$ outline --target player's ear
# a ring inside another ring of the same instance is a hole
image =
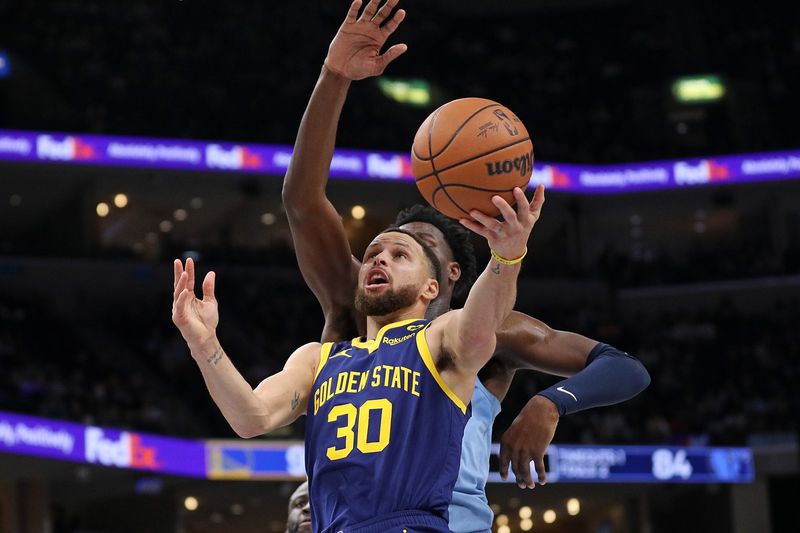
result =
[[[450,262],[448,266],[448,276],[449,280],[453,282],[453,284],[457,283],[461,276],[461,269],[459,263],[455,262]]]
[[[424,285],[422,296],[429,302],[434,300],[438,296],[439,292],[439,284],[437,280],[429,278],[425,286]]]

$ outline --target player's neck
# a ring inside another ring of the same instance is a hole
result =
[[[438,297],[430,303],[425,314],[425,318],[432,320],[449,311],[452,297],[452,293],[440,293]]]
[[[386,325],[406,320],[421,319],[425,318],[426,306],[424,302],[420,301],[411,306],[383,316],[367,316],[367,339],[375,339],[380,329]]]

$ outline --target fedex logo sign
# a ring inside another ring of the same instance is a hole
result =
[[[217,144],[210,144],[206,146],[206,163],[209,168],[216,168],[228,170],[251,169],[258,169],[264,167],[262,158],[251,150],[245,147],[237,146],[227,149]]]
[[[134,433],[122,432],[117,439],[109,438],[101,428],[95,427],[88,427],[85,431],[85,457],[87,462],[124,468],[158,469],[161,465],[157,460],[157,450],[153,447],[148,447],[142,444],[140,436]]]
[[[77,137],[67,136],[60,140],[50,135],[37,135],[36,144],[37,157],[40,159],[61,161],[82,160],[95,159],[94,147]]]
[[[572,185],[570,178],[567,174],[556,167],[552,165],[544,165],[543,167],[539,168],[534,167],[530,182],[531,187],[539,184],[543,184],[547,187],[568,188]]]
[[[412,176],[410,158],[405,158],[399,155],[395,155],[386,157],[377,153],[369,153],[366,159],[366,166],[367,174],[372,177],[396,179],[406,176]]]
[[[712,160],[702,160],[695,165],[683,161],[679,161],[674,164],[673,169],[674,177],[676,185],[687,185],[706,184],[713,181],[730,179],[730,172],[727,166]]]

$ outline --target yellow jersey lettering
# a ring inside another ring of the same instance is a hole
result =
[[[358,380],[360,376],[360,372],[353,371],[349,372],[349,376],[347,380],[347,386],[346,391],[349,393],[354,393],[358,392],[356,388],[357,386]]]
[[[391,386],[393,388],[402,388],[401,381],[400,371],[401,367],[396,366],[392,368],[395,370],[393,372]]]
[[[336,389],[334,394],[339,394],[345,391],[347,384],[347,380],[348,372],[343,372],[338,374],[337,379]]]
[[[369,376],[369,372],[362,372],[360,381],[357,392],[360,392],[366,388],[367,383]]]
[[[403,366],[387,365],[377,365],[370,370],[364,371],[342,371],[322,382],[313,393],[313,414],[316,415],[323,406],[336,395],[345,393],[356,394],[368,388],[387,388],[400,389],[415,396],[420,397],[420,389],[421,373]]]
[[[407,392],[409,392],[409,376],[411,372],[411,370],[405,367],[400,367],[403,373],[403,390]]]
[[[425,327],[425,324],[420,324],[418,325],[409,325],[407,328],[408,331],[416,331]]]

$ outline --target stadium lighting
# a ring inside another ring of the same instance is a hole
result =
[[[497,525],[501,527],[503,526],[507,526],[508,522],[509,522],[508,517],[508,516],[504,514],[501,514],[496,517],[495,521]]]
[[[276,216],[272,213],[267,212],[261,215],[261,220],[262,224],[267,225],[271,225],[275,223],[276,221]]]
[[[726,88],[720,77],[715,75],[704,75],[700,76],[691,76],[679,78],[672,83],[672,93],[676,100],[681,103],[698,103],[714,101],[721,99],[725,94]]]
[[[123,208],[127,206],[128,202],[128,198],[126,194],[122,193],[119,193],[114,196],[114,205],[119,208]]]
[[[520,529],[523,531],[530,531],[533,527],[533,523],[531,519],[529,518],[525,518],[527,519],[522,519],[520,522]]]
[[[519,513],[519,517],[522,519],[528,519],[532,517],[532,511],[531,507],[528,506],[524,506],[520,508]]]
[[[567,501],[566,507],[568,514],[572,516],[577,516],[580,512],[580,501],[576,498],[572,498]]]
[[[356,220],[363,220],[366,214],[366,211],[364,207],[360,205],[354,205],[351,210],[351,216]]]
[[[192,496],[187,496],[184,501],[184,506],[187,510],[192,511],[196,510],[198,508],[199,504],[198,499]]]
[[[381,77],[375,81],[385,96],[400,103],[417,106],[424,106],[429,104],[431,100],[431,93],[430,84],[426,81],[415,79],[396,79]]]
[[[543,517],[544,522],[548,524],[553,524],[556,520],[557,516],[554,510],[550,509],[549,509],[544,512]]]
[[[188,218],[188,214],[187,210],[181,208],[174,210],[173,217],[178,221],[184,221]]]
[[[510,533],[511,531],[510,527],[506,525],[505,525],[498,527],[497,532],[498,533]]]
[[[110,210],[110,208],[108,204],[104,202],[99,202],[96,207],[96,212],[99,217],[105,217],[109,214]]]

